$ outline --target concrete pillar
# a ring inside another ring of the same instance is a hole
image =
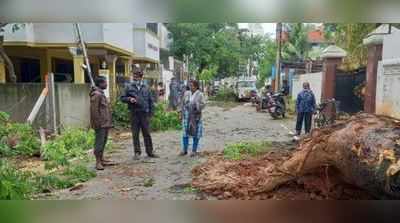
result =
[[[84,58],[82,54],[80,53],[76,47],[69,47],[69,51],[71,54],[73,58],[74,74],[74,83],[77,84],[84,84],[85,82],[85,75],[84,70],[82,66],[84,63]]]
[[[367,36],[363,41],[364,45],[368,46],[368,56],[366,76],[366,87],[364,105],[364,111],[368,113],[375,113],[376,103],[376,96],[377,78],[378,62],[382,59],[383,35],[380,33],[388,33],[388,25],[382,25],[374,31]]]
[[[77,56],[73,56],[74,75],[74,83],[77,84],[84,84],[85,82],[85,74],[84,70],[82,66],[84,63],[84,57],[81,55],[75,55]]]
[[[124,75],[125,77],[129,77],[130,75],[131,70],[132,72],[132,59],[125,59],[123,60],[124,66]]]
[[[52,63],[51,62],[51,58],[48,52],[48,49],[44,49],[41,53],[40,56],[40,71],[41,81],[44,82],[46,81],[46,75],[51,72]]]
[[[3,61],[0,61],[0,83],[6,83],[6,72],[5,65]]]
[[[109,90],[111,102],[115,100],[117,96],[116,87],[116,62],[118,58],[117,56],[113,55],[106,55],[105,58],[107,65],[109,77]]]
[[[336,76],[336,69],[341,63],[343,59],[347,54],[345,50],[333,45],[326,48],[323,52],[321,56],[323,59],[323,66],[322,83],[321,100],[322,102],[330,99],[335,98]],[[333,115],[335,111],[332,108],[332,106],[328,106],[325,112],[328,115]]]

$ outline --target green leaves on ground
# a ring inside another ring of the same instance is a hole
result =
[[[233,144],[227,145],[224,149],[223,153],[225,158],[233,160],[240,160],[250,156],[250,157],[259,155],[266,151],[270,149],[271,145],[271,143],[266,141],[264,142],[241,142]]]
[[[68,188],[80,182],[84,182],[95,176],[95,173],[87,168],[88,152],[93,146],[94,142],[94,132],[82,129],[66,129],[63,133],[50,140],[43,146],[41,155],[45,162],[45,168],[53,171],[42,174],[26,171],[21,171],[11,165],[5,160],[0,159],[0,199],[30,199],[33,194],[48,192],[57,189],[61,189]],[[15,156],[30,156],[39,155],[41,145],[37,134],[31,125],[11,122],[7,113],[0,112],[0,157]]]
[[[6,162],[0,159],[0,200],[16,200],[27,199],[33,192],[32,183],[30,179],[31,175],[28,173],[22,172],[17,170]]]
[[[69,160],[74,158],[78,158],[82,159],[86,157],[87,151],[93,148],[94,142],[94,131],[92,130],[87,131],[80,129],[66,129],[61,135],[57,136],[54,140],[50,141],[44,145],[42,157],[46,160],[46,168],[53,168],[59,166],[59,165],[64,166],[69,165]]]
[[[3,160],[0,160],[0,200],[14,200],[31,199],[34,194],[43,193],[47,193],[59,189],[63,189],[71,187],[78,183],[86,181],[96,176],[95,172],[82,165],[78,165],[73,167],[69,167],[61,172],[44,175],[40,175],[32,172],[27,172],[18,170],[7,162]]]

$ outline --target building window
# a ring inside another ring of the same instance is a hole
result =
[[[157,35],[158,33],[158,24],[156,23],[147,23],[146,25],[146,29],[149,30]]]

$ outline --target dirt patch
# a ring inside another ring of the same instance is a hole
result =
[[[249,159],[238,161],[233,161],[224,159],[221,153],[211,156],[207,162],[196,167],[192,170],[193,178],[193,187],[209,195],[222,199],[242,199],[246,200],[250,199],[255,200],[273,199],[280,200],[320,200],[333,199],[338,200],[353,199],[372,199],[373,197],[366,192],[353,186],[346,184],[337,177],[337,172],[331,168],[321,168],[321,171],[309,175],[305,175],[285,183],[271,191],[267,192],[262,192],[261,188],[266,178],[270,177],[272,172],[275,171],[275,166],[280,165],[291,157],[295,151],[294,146],[290,143],[274,143],[274,148],[258,158]]]

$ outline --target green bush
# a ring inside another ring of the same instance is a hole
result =
[[[225,158],[233,160],[240,160],[249,156],[256,156],[266,151],[270,148],[271,144],[270,142],[239,142],[239,143],[227,145],[224,149],[223,153]]]
[[[150,122],[150,127],[152,131],[163,131],[173,129],[177,130],[181,129],[181,122],[178,113],[173,111],[167,111],[167,105],[164,103],[158,103],[155,107],[154,115]],[[120,102],[116,102],[113,107],[113,116],[114,126],[122,128],[130,128],[130,111],[128,110],[128,106],[124,103]]]
[[[64,133],[56,137],[54,140],[50,141],[44,145],[42,157],[46,160],[46,168],[53,168],[60,165],[63,166],[69,165],[69,160],[73,158],[85,158],[87,151],[93,148],[95,136],[94,138],[94,130],[73,129],[67,129]]]
[[[160,103],[156,105],[154,115],[151,120],[150,124],[151,130],[156,131],[164,131],[172,129],[176,130],[180,130],[181,128],[181,120],[180,120],[178,112],[172,111],[167,111],[167,107],[165,103]]]
[[[212,100],[217,101],[230,102],[234,102],[238,99],[237,98],[235,94],[233,88],[223,87],[219,89],[216,95],[210,98]]]
[[[4,156],[23,155],[32,156],[40,153],[40,142],[34,130],[31,125],[23,123],[14,123],[9,120],[10,116],[6,113],[0,111],[0,155]]]
[[[118,100],[116,103],[114,103],[112,110],[112,115],[114,126],[118,128],[118,127],[123,128],[129,128],[130,124],[130,112],[126,103],[124,103]]]

